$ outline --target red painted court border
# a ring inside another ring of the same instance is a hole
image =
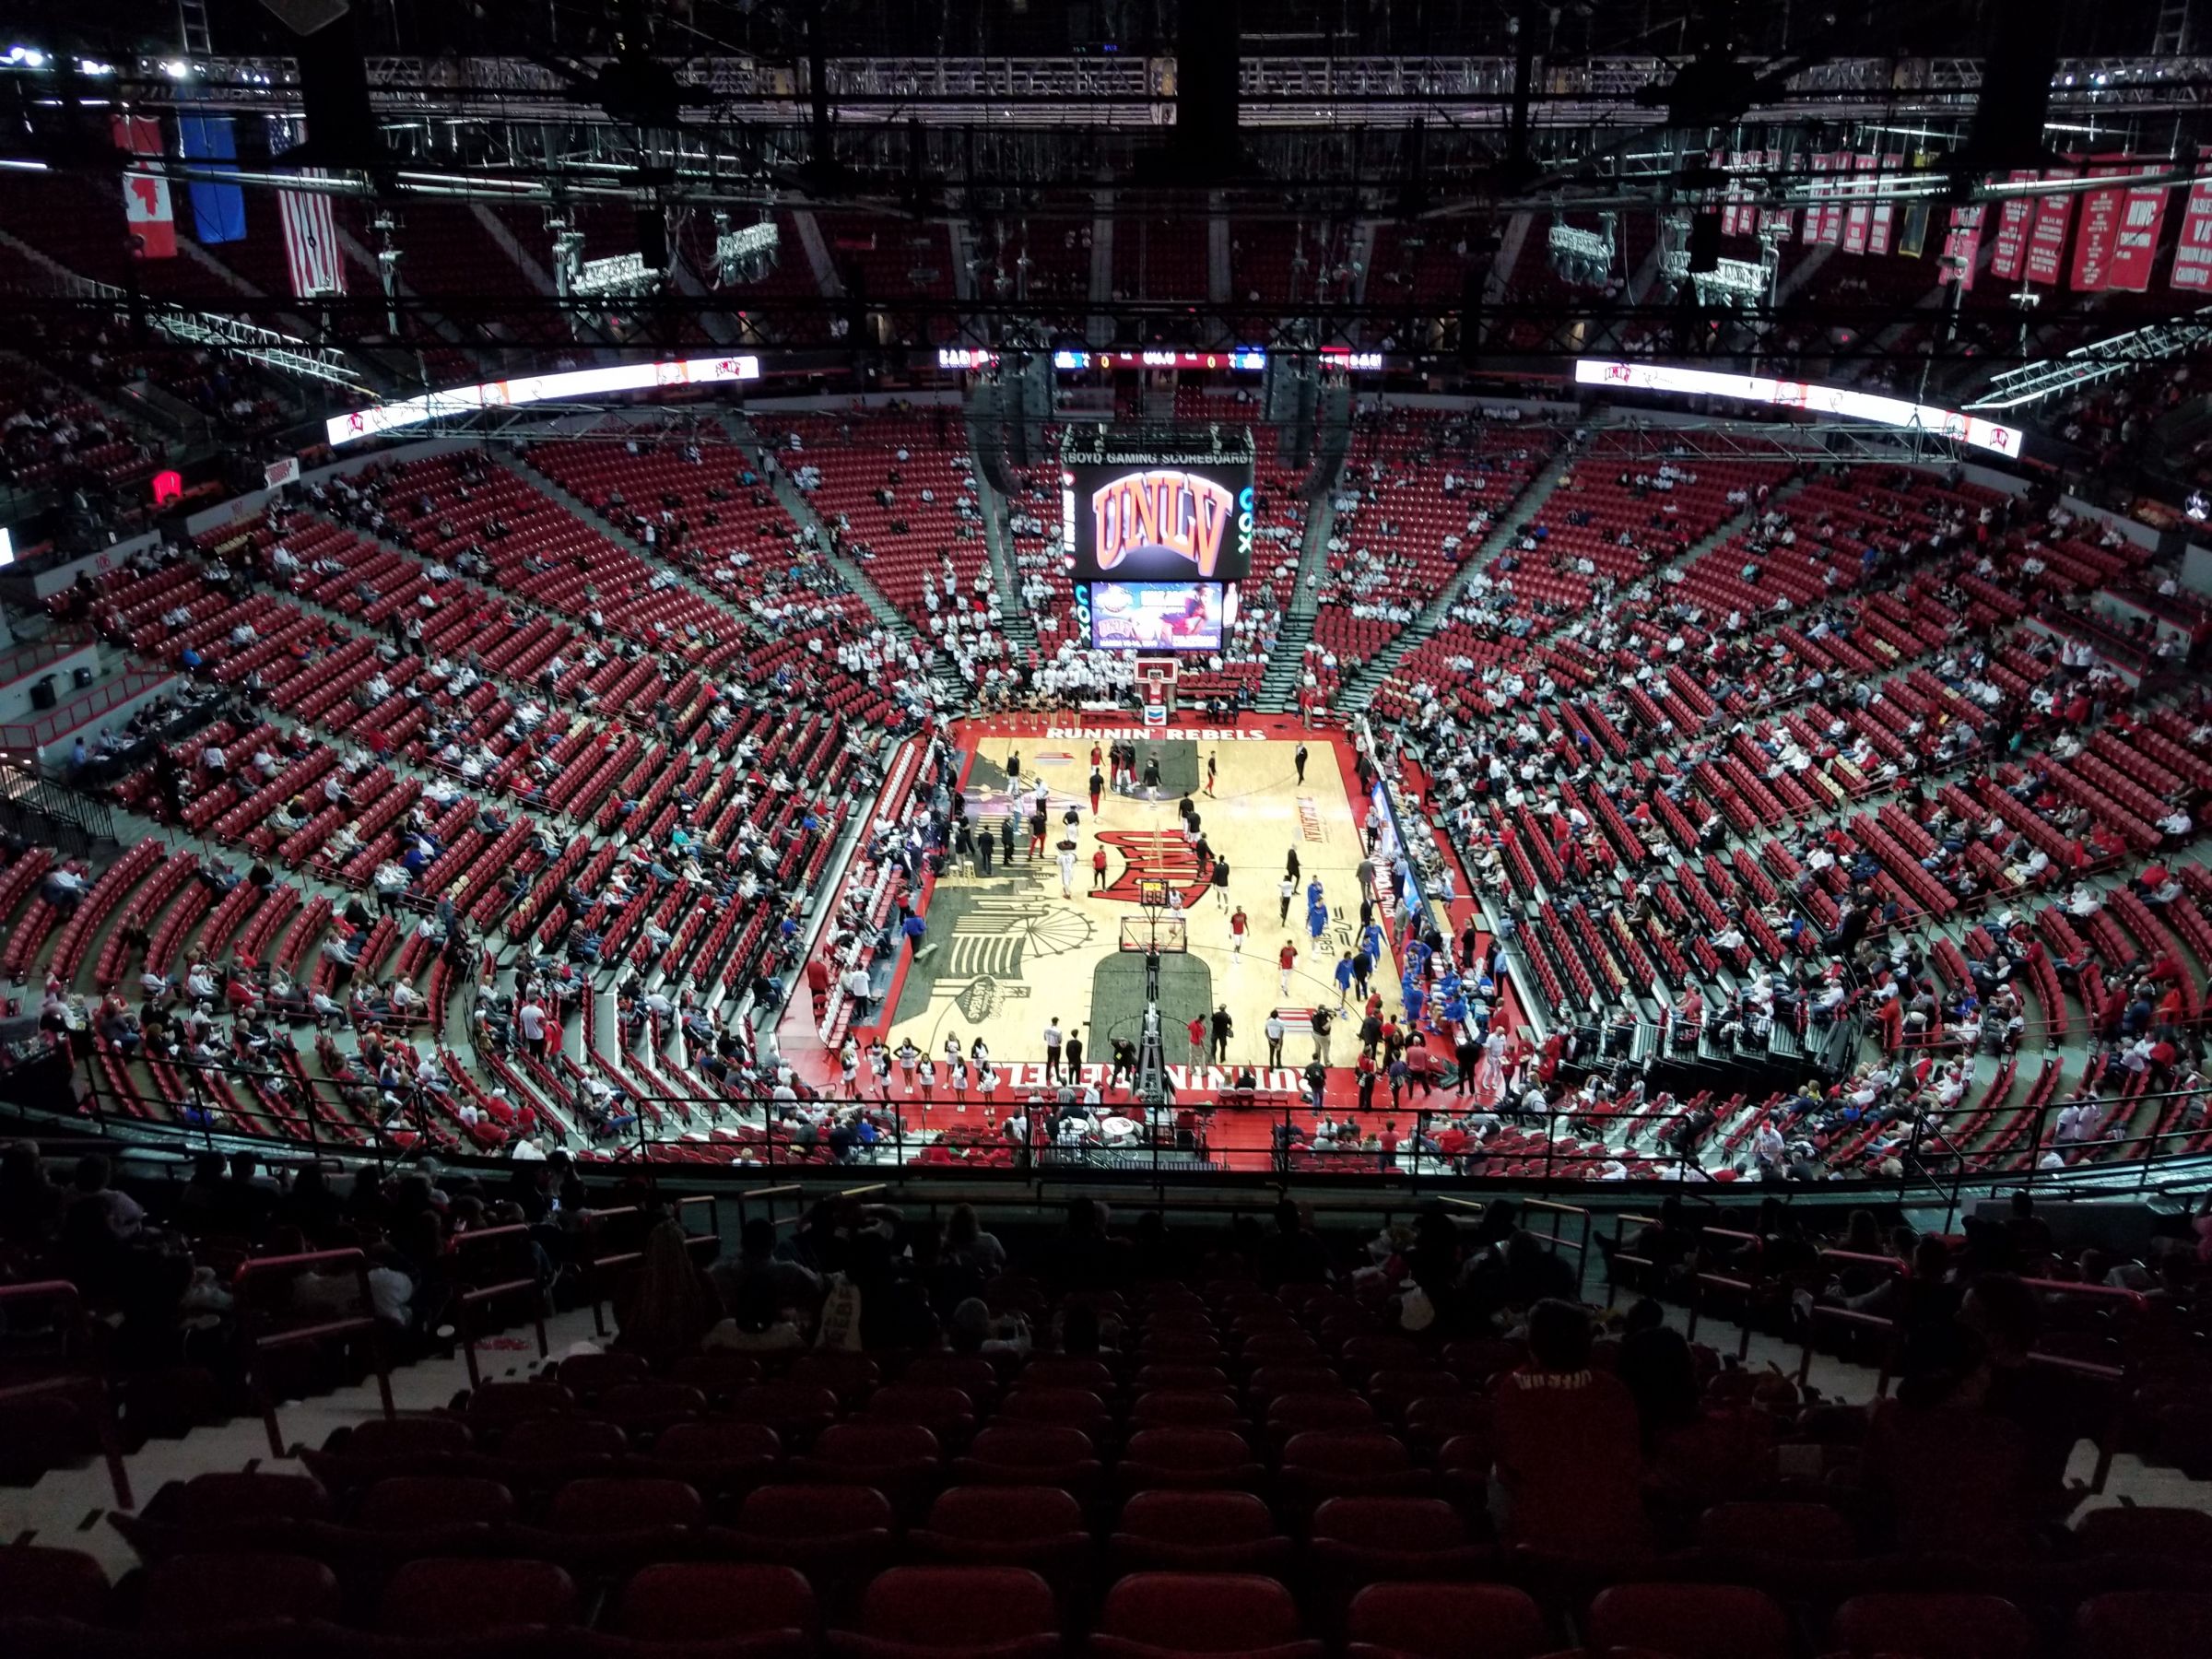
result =
[[[948,724],[947,737],[963,754],[958,786],[965,793],[983,744],[995,740],[1038,740],[1054,729],[1078,732],[1075,743],[1123,734],[1140,741],[1182,733],[1250,731],[1272,740],[1329,744],[1336,757],[1356,830],[1363,834],[1372,806],[1356,785],[1359,755],[1347,727],[1292,715],[1245,712],[1226,723],[1180,712],[1164,727],[1146,727],[1141,715],[1121,711],[1064,711],[960,717]],[[948,1095],[928,1100],[894,1092],[889,1103],[908,1124],[925,1131],[982,1124],[982,1110],[960,1113]],[[830,1094],[842,1087],[833,1053],[818,1044],[784,1057],[812,1087]],[[1358,1120],[1356,1072],[1350,1065],[1332,1065],[1324,1092],[1324,1109],[1334,1117]],[[1440,856],[1452,860],[1457,878],[1455,899],[1447,908],[1454,934],[1477,913],[1467,872],[1440,831],[1434,836]],[[1002,1063],[1001,1103],[1018,1102],[1042,1087],[1041,1060]],[[877,1019],[854,1030],[864,1040],[887,1027],[903,992],[912,953],[903,944]],[[1268,1089],[1253,1114],[1276,1119],[1293,1101],[1292,1119],[1310,1129],[1314,1118],[1301,1093]],[[1407,1122],[1418,1108],[1449,1110],[1453,1097],[1440,1091],[1430,1097],[1407,1096],[1402,1106],[1379,1105],[1366,1115],[1373,1128],[1389,1117]],[[1237,1111],[1210,1081],[1189,1081],[1178,1090],[1178,1104],[1201,1111]],[[1396,972],[1403,977],[1402,933],[1386,892],[1372,897]],[[1523,1027],[1523,1014],[1509,979],[1500,986],[1495,1009],[1512,1030]],[[1427,802],[1429,778],[1408,760],[1392,783],[1417,790]],[[935,875],[925,870],[912,895],[926,920],[935,883]],[[1266,1154],[1240,1148],[1229,1155],[1236,1168]],[[1103,1081],[1106,1067],[1086,1065],[1086,1081]],[[1300,1068],[1260,1074],[1269,1083]],[[1189,1067],[1185,1077],[1217,1068]]]

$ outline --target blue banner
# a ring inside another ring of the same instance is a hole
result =
[[[204,246],[240,241],[247,237],[242,190],[238,186],[194,181],[189,185],[196,238]],[[236,154],[230,121],[228,117],[181,116],[178,123],[182,156],[190,160],[220,163],[234,163]],[[236,171],[235,166],[225,166],[220,171]]]

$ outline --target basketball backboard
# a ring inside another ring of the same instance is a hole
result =
[[[1187,949],[1187,919],[1181,915],[1164,915],[1148,912],[1145,917],[1124,917],[1121,920],[1117,949],[1124,953],[1170,955],[1185,953]]]

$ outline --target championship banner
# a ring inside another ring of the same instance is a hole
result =
[[[1862,255],[1867,253],[1872,214],[1871,201],[1854,194],[1845,211],[1841,250],[1846,253]],[[1854,158],[1845,158],[1847,166],[1863,172],[1874,167],[1875,158],[1860,154]]]
[[[2171,288],[2202,290],[2212,288],[2212,171],[2207,171],[2207,155],[2212,153],[2212,147],[2198,147],[2198,172],[2188,192],[2183,222],[2170,276]]]
[[[2022,196],[2006,198],[2000,206],[1997,229],[1993,247],[1992,275],[2002,281],[2018,280],[2023,270],[2028,227],[2036,207],[2033,199]],[[2008,175],[2010,182],[2025,182],[2036,178],[2032,171],[2016,170]]]
[[[2037,200],[2028,237],[2024,276],[2030,284],[2058,286],[2064,275],[2066,242],[2072,225],[2076,198],[2071,193],[2044,195]],[[2053,181],[2072,179],[2077,175],[2073,169],[2050,170],[2043,177]]]
[[[1794,210],[1784,206],[1763,209],[1759,216],[1759,229],[1761,233],[1774,235],[1780,242],[1791,241],[1794,237],[1796,216]],[[1781,151],[1768,150],[1761,153],[1761,167],[1778,184],[1783,158]]]
[[[2164,212],[2171,192],[2169,186],[2162,184],[2136,184],[2126,192],[2115,249],[2106,275],[2110,288],[2143,293],[2150,287]]]
[[[2081,197],[2080,222],[2075,243],[2068,286],[2076,292],[2100,292],[2108,286],[2111,263],[2116,252],[2125,192],[2118,188],[2089,191]],[[2134,170],[2126,164],[2090,167],[2088,177],[2107,178],[2122,176]]]
[[[1939,283],[1958,282],[1966,291],[1972,291],[1982,228],[1985,212],[1984,205],[1973,204],[1951,207],[1944,246],[1946,260],[1955,259],[1960,262],[1955,270],[1947,264],[1938,273]]]
[[[1873,203],[1868,242],[1868,253],[1879,256],[1885,256],[1891,253],[1894,205],[1886,199]],[[1880,157],[1862,158],[1862,166],[1880,172],[1887,159]]]
[[[1722,215],[1723,234],[1728,236],[1755,234],[1756,211],[1743,204],[1747,191],[1741,171],[1756,160],[1756,156],[1749,152],[1731,152],[1727,159],[1728,182]]]
[[[1841,224],[1841,206],[1830,199],[1832,185],[1824,180],[1817,180],[1812,188],[1812,203],[1806,213],[1806,240],[1809,242],[1833,245],[1839,242]],[[1826,175],[1836,164],[1838,159],[1816,153],[1811,159],[1812,172]]]

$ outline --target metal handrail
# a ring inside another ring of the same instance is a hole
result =
[[[389,1419],[396,1416],[388,1365],[368,1279],[369,1265],[365,1253],[356,1247],[277,1257],[252,1258],[241,1266],[232,1282],[240,1307],[241,1333],[247,1336],[249,1385],[260,1402],[272,1456],[282,1458],[286,1453],[278,1425],[276,1401],[266,1385],[262,1358],[274,1348],[360,1333],[368,1337],[371,1362],[377,1377],[383,1417]],[[339,1266],[351,1268],[364,1312],[311,1324],[256,1333],[253,1331],[253,1311],[241,1292],[250,1279],[279,1273],[298,1274]]]
[[[465,1363],[472,1388],[480,1385],[474,1312],[500,1297],[527,1293],[533,1298],[531,1314],[541,1360],[549,1354],[544,1288],[534,1275],[465,1286],[458,1296],[456,1325],[462,1337]],[[534,1229],[524,1222],[455,1233],[452,1246],[457,1267],[464,1253],[477,1253],[488,1244],[533,1244]]]
[[[1747,1246],[1753,1271],[1746,1277],[1700,1270],[1694,1277],[1686,1335],[1694,1340],[1704,1303],[1704,1293],[1709,1288],[1739,1291],[1745,1299],[1745,1315],[1740,1324],[1739,1360],[1748,1357],[1751,1330],[1751,1305],[1756,1294],[1767,1283],[1763,1271],[1764,1238],[1759,1234],[1708,1226],[1700,1229],[1700,1241],[1710,1239],[1734,1240]]]
[[[126,1511],[135,1507],[115,1422],[113,1404],[104,1376],[91,1371],[66,1371],[58,1375],[0,1387],[0,1401],[19,1399],[43,1394],[97,1390],[100,1408],[93,1416],[95,1430],[108,1471],[117,1509]],[[65,1331],[65,1363],[68,1341],[84,1333],[90,1324],[78,1286],[68,1280],[42,1280],[0,1287],[0,1307],[37,1301],[54,1301],[62,1304],[61,1323]]]

